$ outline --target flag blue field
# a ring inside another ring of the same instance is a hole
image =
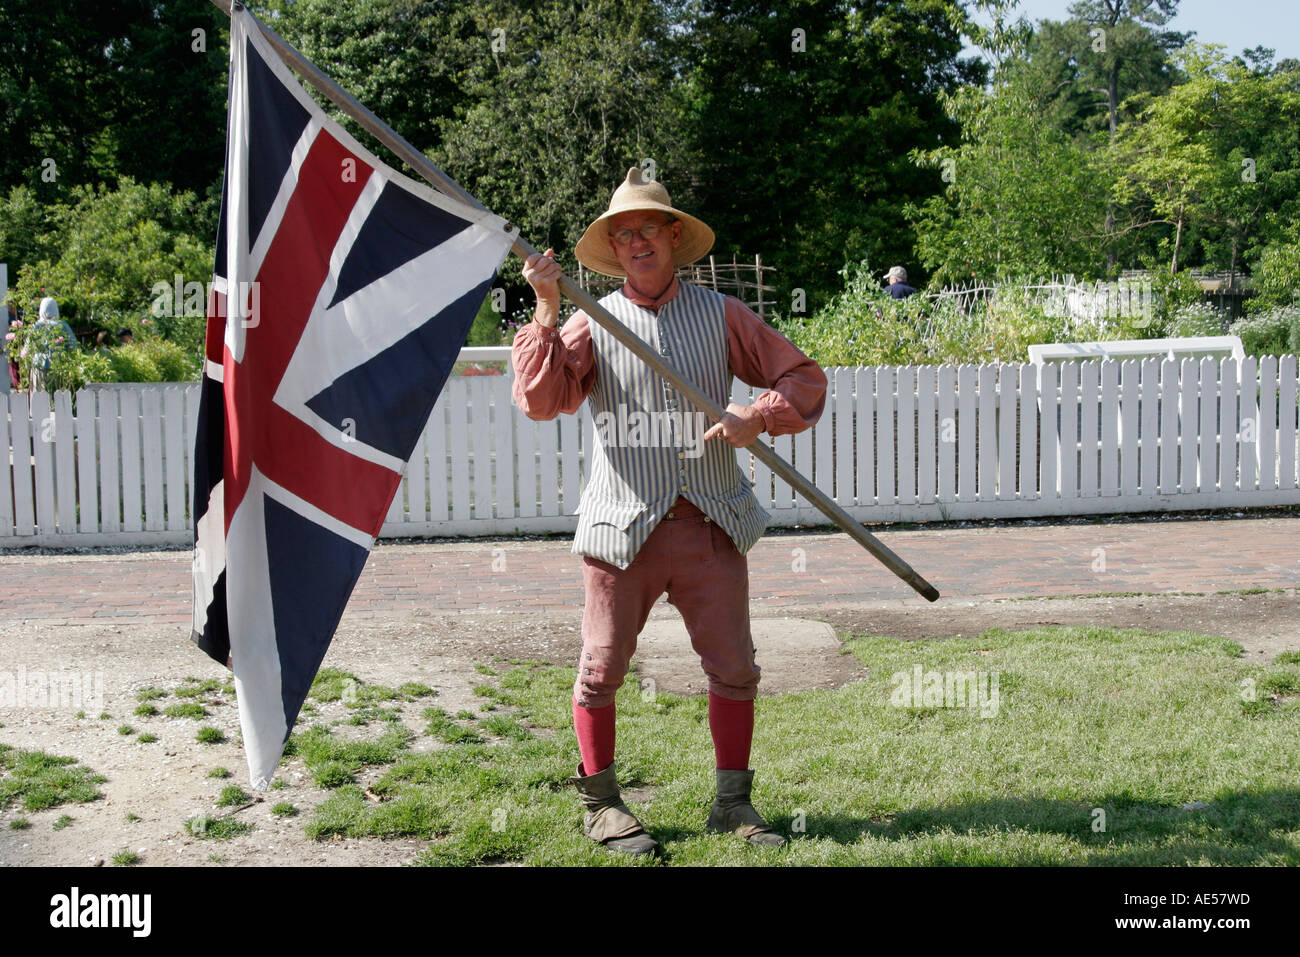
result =
[[[244,744],[253,786],[266,788],[400,482],[405,466],[484,298],[516,235],[501,218],[439,194],[383,165],[320,109],[277,56],[249,13],[241,9],[232,14],[230,92],[225,180],[208,317],[206,356],[195,453],[194,642],[234,672]]]

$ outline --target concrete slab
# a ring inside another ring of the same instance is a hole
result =
[[[834,628],[825,622],[800,618],[751,619],[751,630],[762,675],[759,693],[764,695],[815,688],[834,688],[865,677],[866,672],[851,654],[841,654],[841,642]],[[679,694],[705,694],[708,686],[699,658],[693,650],[683,621],[678,616],[656,618],[649,621],[638,640],[638,648],[634,660],[640,680],[653,680],[656,690]]]

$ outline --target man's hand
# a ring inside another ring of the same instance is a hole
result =
[[[727,406],[723,418],[706,432],[703,437],[705,441],[720,435],[730,444],[738,448],[743,448],[751,444],[765,429],[765,422],[761,413],[752,406],[743,406],[732,403]]]
[[[555,250],[549,248],[543,253],[533,254],[526,259],[521,273],[533,289],[537,299],[534,319],[546,328],[554,328],[558,323],[560,296],[558,284],[562,271],[554,259]]]

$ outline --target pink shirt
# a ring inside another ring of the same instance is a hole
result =
[[[724,309],[730,371],[747,385],[772,389],[755,400],[752,407],[761,413],[767,433],[774,436],[802,431],[814,425],[824,410],[827,378],[819,366],[734,296],[726,296]],[[516,404],[532,420],[550,420],[562,413],[575,413],[593,387],[596,369],[588,316],[579,310],[557,331],[533,321],[518,330],[511,349],[514,372],[513,394]],[[655,310],[678,294],[678,281],[675,276],[664,294],[654,301],[635,292],[625,283],[621,293],[634,303]]]

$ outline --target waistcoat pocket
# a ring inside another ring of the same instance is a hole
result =
[[[611,525],[621,530],[626,530],[634,520],[644,512],[647,506],[643,503],[621,501],[601,496],[593,496],[580,502],[579,511],[592,525],[601,524]]]

